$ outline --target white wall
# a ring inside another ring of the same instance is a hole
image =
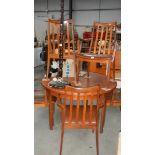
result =
[[[94,21],[106,21],[104,22],[112,21],[116,21],[119,23],[121,23],[121,10],[117,9],[119,10],[106,10],[100,11],[100,19],[99,16],[99,11],[73,11],[72,17],[75,25],[92,25]],[[101,5],[99,5],[100,0],[73,0],[73,10],[84,9],[106,9],[121,8],[121,0],[101,0]],[[45,33],[47,28],[47,22],[46,22],[48,18],[52,18],[52,16],[55,18],[60,18],[60,12],[48,12],[50,13],[42,12],[35,12],[34,15],[34,23],[36,35],[38,39],[38,40],[43,41],[45,37]],[[39,11],[39,10],[43,11],[47,10],[47,5],[46,0],[34,0],[34,9],[35,11]],[[48,10],[60,10],[60,0],[48,0]],[[85,27],[76,27],[76,29],[81,37],[82,37],[82,33],[86,30],[90,30],[90,27],[89,29]],[[68,10],[69,10],[69,0],[65,0],[65,9]],[[65,19],[67,19],[69,14],[68,11],[65,11]]]

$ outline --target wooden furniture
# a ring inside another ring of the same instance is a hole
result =
[[[121,90],[119,84],[120,82],[121,84],[121,51],[116,51],[115,56],[115,62],[114,60],[115,66],[115,75],[113,78],[113,67],[111,64],[110,74],[110,78],[114,79],[117,83],[117,87],[113,92],[113,96],[112,94],[108,94],[107,97],[106,103],[109,107],[109,105],[116,106],[121,106]],[[91,62],[90,65],[90,72],[98,73],[101,74],[105,75],[106,71],[106,67],[103,63],[103,65],[97,64],[93,62]]]
[[[88,62],[88,78],[89,76],[90,64],[91,62],[98,63],[105,63],[106,65],[106,75],[110,80],[110,66],[112,62],[114,67],[115,69],[114,57],[115,59],[116,43],[116,23],[114,22],[108,23],[104,23],[94,22],[94,24],[91,41],[88,53],[83,53],[81,52],[81,48],[79,48],[78,53],[76,56],[78,63],[77,69],[78,68],[79,68],[80,61],[87,62]],[[78,77],[79,72],[78,70],[77,75]],[[114,76],[116,74],[113,72]],[[112,70],[114,71],[116,70]]]
[[[115,62],[114,60],[115,66],[115,79],[119,78],[121,73],[121,53],[120,51],[116,51],[115,54]],[[96,64],[95,62],[91,62],[90,65],[90,72],[93,72],[105,75],[106,71],[106,65],[98,63]],[[111,63],[110,74],[110,78],[114,79],[113,74],[113,69],[114,69]]]
[[[84,53],[89,52],[90,45],[91,41],[91,38],[87,38],[89,39],[80,39],[81,43],[81,53]]]
[[[75,50],[74,37],[74,28],[72,20],[70,20],[64,21],[64,27],[63,44],[64,45],[60,44],[60,20],[56,20],[48,19],[48,48],[47,65],[47,70],[46,77],[48,78],[49,71],[50,65],[50,61],[51,59],[56,60],[60,59],[60,47],[63,46],[63,59],[72,58],[73,58],[73,54]]]
[[[99,155],[99,151],[98,132],[99,110],[101,105],[99,102],[99,94],[100,90],[99,86],[97,86],[86,88],[77,88],[69,86],[66,86],[64,95],[59,95],[58,98],[58,106],[60,110],[61,114],[61,121],[62,125],[61,136],[60,151],[60,155],[62,154],[62,147],[63,143],[64,129],[67,128],[89,129],[96,130],[96,141],[97,155]],[[67,106],[67,102],[68,100],[69,104]],[[94,101],[96,101],[96,105],[95,106]]]
[[[105,95],[108,93],[112,92],[116,87],[116,82],[115,82],[108,80],[106,76],[104,75],[90,72],[91,79],[90,77],[90,79],[82,77],[79,77],[79,81],[81,84],[82,85],[78,88],[86,88],[90,87],[97,86],[99,85],[101,89],[100,90],[100,98],[102,99],[102,103],[106,102],[105,101]],[[58,97],[60,95],[64,95],[65,93],[65,89],[60,89],[52,87],[49,87],[48,82],[50,81],[45,79],[41,82],[46,91],[47,95],[48,96],[53,96]],[[52,109],[50,114],[50,118],[52,118],[48,121],[52,120],[53,121],[49,123],[50,125],[50,129],[53,129],[54,120],[53,115],[54,104],[55,103],[51,102],[51,97],[48,97],[48,103],[50,104],[50,108]],[[103,106],[101,114],[102,115],[101,120],[100,132],[103,132],[103,129],[105,118],[106,105],[104,106]],[[73,80],[74,82],[74,78],[70,77],[67,79],[68,78],[64,78],[64,80],[68,80],[69,83],[72,83]]]

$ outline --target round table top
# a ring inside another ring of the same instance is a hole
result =
[[[101,93],[108,93],[112,91],[112,90],[116,88],[117,84],[115,81],[107,80],[106,76],[103,76],[105,75],[90,72],[89,74],[90,76],[89,78],[81,77],[79,77],[79,83],[80,81],[81,85],[77,87],[83,88],[90,87],[98,85],[101,87]],[[51,87],[48,85],[49,81],[50,80],[44,80],[43,78],[42,82],[41,82],[44,88],[52,92],[53,93],[59,94],[63,94],[65,90],[64,88],[57,88]],[[68,78],[69,83],[73,82],[74,80],[73,76]],[[66,80],[66,78],[62,78],[65,80]]]

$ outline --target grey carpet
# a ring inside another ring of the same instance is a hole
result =
[[[60,126],[61,128],[59,113],[59,112],[56,106],[55,115],[55,119],[54,130],[49,130],[48,117],[48,109],[46,108],[35,108],[34,115],[34,155],[59,155],[60,141],[60,135],[61,131]],[[87,129],[65,129],[65,130],[62,155],[96,155],[96,144],[95,133],[92,133],[92,131]],[[116,155],[117,151],[118,134],[121,129],[121,113],[119,108],[117,107],[108,107],[107,109],[106,116],[106,120],[103,134],[99,134],[99,149],[100,155]]]

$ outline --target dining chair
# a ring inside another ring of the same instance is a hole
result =
[[[63,45],[60,45],[60,20],[56,19],[48,19],[48,48],[47,65],[47,70],[46,77],[48,78],[49,71],[50,67],[50,61],[53,60],[59,60],[59,56],[60,46],[63,46],[64,48],[63,55],[63,59],[68,59],[73,58],[73,54],[75,50],[74,33],[74,27],[73,22],[72,20],[68,20],[64,21],[64,29],[63,34],[64,32],[63,43],[64,41]]]
[[[82,53],[81,48],[81,46],[79,46],[78,53],[76,56],[76,58],[78,62],[78,67],[76,68],[79,68],[81,60],[83,62],[88,62],[87,76],[89,77],[89,71],[90,63],[93,62],[97,63],[106,64],[106,75],[110,80],[110,68],[111,62],[113,65],[113,78],[115,75],[115,66],[114,59],[115,61],[116,43],[116,22],[102,23],[104,22],[94,22],[93,28],[92,31],[92,35],[89,49],[87,53]],[[79,69],[77,73],[77,78],[80,71],[80,69]]]
[[[99,93],[100,89],[99,86],[97,86],[86,88],[79,88],[68,86],[66,86],[65,89],[65,94],[63,95],[59,95],[58,100],[58,104],[57,104],[60,110],[62,127],[61,134],[60,151],[60,155],[62,155],[62,147],[63,143],[64,129],[67,128],[90,129],[95,130],[96,130],[96,145],[97,155],[99,155],[99,150],[98,131],[99,111],[99,109],[101,105],[99,101]],[[96,104],[95,102],[96,100]]]

